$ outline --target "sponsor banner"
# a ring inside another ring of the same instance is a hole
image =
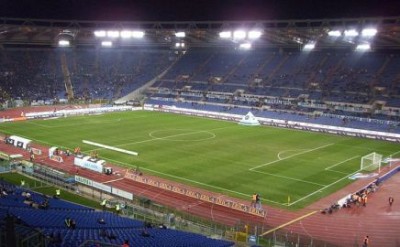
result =
[[[129,192],[119,189],[112,187],[112,194],[114,194],[127,199],[132,200],[133,200],[133,194]]]
[[[63,162],[63,158],[61,156],[55,155],[53,155],[49,158],[52,160],[62,163]]]
[[[10,160],[10,158],[8,154],[1,152],[0,153],[0,158],[4,160]]]
[[[45,167],[45,171],[48,173],[52,173],[52,174],[60,177],[64,177],[65,175],[65,173],[54,169],[53,168]]]
[[[163,182],[152,180],[154,179],[138,176],[135,174],[126,174],[126,178],[142,183],[162,189],[167,190],[193,198],[203,201],[208,202],[237,210],[249,213],[258,216],[264,217],[266,212],[265,211],[250,207],[247,205],[229,200],[226,200],[221,198],[217,198],[211,195],[205,194],[195,191],[189,190],[185,188],[179,186],[173,185]]]
[[[400,142],[400,134],[391,133],[358,129],[318,124],[314,124],[301,122],[289,121],[273,119],[258,117],[259,122],[264,125],[270,125],[282,127],[286,128],[290,128],[327,133],[361,137],[365,138],[376,139],[384,140],[394,142]],[[222,113],[213,112],[190,109],[182,108],[178,108],[174,106],[162,105],[161,106],[148,104],[144,106],[144,110],[165,112],[206,117],[211,118],[222,119],[232,121],[239,121],[242,117],[241,115]]]
[[[89,179],[76,175],[75,176],[75,181],[81,183],[85,185],[90,186],[92,187],[93,181]]]
[[[39,149],[31,147],[32,148],[30,148],[33,154],[38,155],[42,155],[42,151]]]
[[[99,183],[95,181],[93,181],[92,184],[93,187],[107,192],[110,193],[111,193],[111,186],[106,185],[101,183]]]
[[[22,160],[21,163],[24,167],[25,165],[25,168],[29,168],[33,167],[33,163],[25,160]]]
[[[83,168],[89,169],[97,172],[102,173],[103,171],[103,167],[104,161],[98,160],[92,160],[91,161],[90,156],[85,156],[83,157],[75,157],[74,160],[74,164]]]

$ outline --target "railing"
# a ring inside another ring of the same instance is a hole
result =
[[[35,187],[41,187],[46,185],[46,183],[68,190],[72,193],[80,193],[77,195],[99,202],[104,198],[108,199],[107,209],[112,211],[117,203],[126,205],[121,211],[121,216],[139,220],[155,224],[163,224],[172,228],[179,230],[196,233],[212,237],[215,237],[223,239],[226,231],[229,230],[235,230],[236,227],[225,226],[219,223],[198,217],[188,212],[182,212],[176,209],[168,207],[155,203],[147,198],[134,195],[132,200],[128,200],[91,187],[80,184],[72,184],[65,182],[65,177],[69,177],[66,175],[57,177],[52,173],[43,172],[43,169],[34,168],[32,173],[21,172],[25,175],[33,177],[39,180],[33,184],[26,184],[26,187],[34,190]],[[35,164],[33,165],[43,168],[44,164],[40,165]],[[239,225],[242,223],[238,221],[237,224]]]

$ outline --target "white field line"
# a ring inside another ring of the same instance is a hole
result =
[[[113,146],[106,145],[94,142],[86,140],[82,140],[82,142],[86,144],[100,147],[105,149],[114,151],[131,155],[137,156],[139,154],[136,152],[119,148],[117,148]]]
[[[279,175],[271,173],[265,172],[254,170],[251,171],[254,172],[267,175],[270,176],[281,178],[289,180],[293,180],[299,182],[306,183],[314,185],[320,186],[322,187],[327,185],[312,182],[300,179],[298,179],[290,177]]]
[[[208,184],[193,180],[177,176],[161,172],[154,170],[148,168],[140,167],[140,169],[149,171],[153,173],[158,174],[169,177],[179,180],[185,181],[200,185],[207,187],[213,188],[218,190],[225,191],[244,196],[251,198],[251,195],[236,191],[217,186],[210,185]],[[260,199],[263,201],[268,201],[268,202],[280,205],[287,205],[287,203],[282,203],[270,200],[264,199]],[[107,159],[107,160],[112,161],[116,163],[127,165],[131,166],[131,164],[115,160],[111,159]]]
[[[124,177],[116,179],[115,179],[103,182],[103,184],[110,183],[124,179]]]
[[[154,138],[141,141],[126,143],[116,145],[113,147],[120,147],[130,145],[138,144],[155,141],[160,140],[164,140],[167,138],[183,136],[191,135],[195,134],[209,131],[213,131],[221,129],[231,128],[233,126],[227,126],[225,127],[218,128],[207,130],[194,130],[193,132],[176,134],[174,135],[167,136],[160,138]],[[96,150],[101,150],[104,148],[97,148],[95,149],[87,150],[87,152],[98,151]]]
[[[291,206],[311,196],[312,196],[317,193],[322,192],[322,190],[323,190],[343,180],[361,171],[362,170],[358,170],[341,178],[332,183],[327,185],[322,188],[311,193],[293,202],[288,205]]]
[[[397,154],[400,153],[400,151],[397,151],[397,152],[390,154],[389,157]]]
[[[288,150],[280,151],[277,156],[279,160],[280,160],[284,159],[280,157],[281,155],[287,152],[294,151],[298,151],[307,150],[305,149],[294,149],[292,150]]]
[[[348,174],[345,176],[332,183],[327,185],[322,188],[307,195],[306,196],[299,199],[289,204],[288,206],[291,206],[317,193],[320,192],[325,189],[339,182],[344,179],[349,177],[361,171],[362,170],[358,170],[352,173]],[[400,151],[398,151],[389,155],[394,155],[398,153],[400,153]],[[332,169],[331,171],[333,171]]]
[[[291,155],[281,159],[274,160],[274,161],[263,164],[253,167],[248,170],[253,171],[258,168],[268,166],[281,161],[284,160],[297,156],[307,153],[312,152],[317,150],[322,149],[329,146],[334,145],[334,143],[329,143],[331,144],[325,144],[327,145],[320,146],[316,148],[307,150],[296,154]]]
[[[354,159],[360,157],[360,155],[355,155],[357,156],[354,156],[350,158],[340,162],[334,164],[330,166],[325,168],[325,170],[329,170],[334,167],[344,163],[346,162]]]

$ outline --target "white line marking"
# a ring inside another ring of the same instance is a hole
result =
[[[280,157],[283,153],[284,153],[292,151],[296,151],[307,150],[305,149],[294,149],[292,150],[288,150],[280,151],[277,156],[279,160],[285,159]]]
[[[103,184],[110,183],[124,179],[124,177],[116,179],[115,179],[103,182]]]
[[[329,146],[334,145],[334,143],[330,143],[316,148],[307,150],[299,153],[288,156],[282,159],[278,159],[271,162],[266,163],[258,166],[253,167],[248,170],[253,171],[258,168],[263,167],[270,165],[271,165],[280,161],[284,160],[297,156],[314,151],[321,149],[322,149]]]
[[[343,180],[361,171],[362,170],[358,170],[354,172],[343,177],[332,183],[327,185],[320,189],[311,193],[306,196],[299,199],[289,204],[289,206],[291,206],[311,196],[317,193],[322,192],[322,190],[323,190]]]
[[[106,145],[94,142],[86,140],[82,140],[82,142],[86,144],[100,147],[105,149],[114,151],[131,155],[137,156],[138,154],[138,153],[133,151],[117,148],[113,146]]]
[[[254,170],[251,171],[254,172],[259,173],[275,177],[291,180],[297,181],[299,182],[311,184],[323,187],[323,186],[327,186],[326,185],[312,182],[300,179],[298,179],[290,177],[279,175],[271,173],[265,172]]]
[[[130,145],[139,144],[153,141],[162,140],[166,138],[189,135],[205,132],[209,131],[213,131],[221,129],[231,128],[233,126],[228,126],[224,127],[207,130],[196,130],[192,132],[188,133],[183,133],[167,136],[160,138],[149,136],[153,138],[141,141],[126,143],[125,143],[113,146],[115,147],[120,147]],[[102,148],[96,148],[98,149],[93,149],[86,151],[88,152],[100,150],[104,149]]]
[[[330,166],[325,168],[325,170],[329,170],[329,169],[344,163],[346,162],[354,159],[360,157],[360,155],[355,155],[357,156],[354,156],[350,158],[340,162],[334,164]]]
[[[181,180],[208,187],[220,190],[229,192],[240,195],[245,196],[249,198],[251,197],[251,195],[232,190],[217,186],[215,186],[204,183],[189,179],[173,175],[157,171],[153,170],[148,168],[140,167],[140,169],[149,171],[153,173],[160,174],[165,176],[174,178],[178,180]],[[264,199],[260,199],[263,201],[268,201],[268,202],[280,205],[287,205],[287,203],[282,203],[270,200]],[[107,160],[112,161],[116,163],[122,164],[126,165],[131,166],[131,164],[115,160],[106,158]]]

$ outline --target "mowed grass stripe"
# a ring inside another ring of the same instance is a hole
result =
[[[82,151],[88,153],[94,147],[82,144],[83,139],[90,140],[112,146],[124,145],[124,149],[137,151],[141,156],[135,157],[107,150],[98,150],[101,158],[118,163],[126,167],[139,167],[148,173],[233,196],[247,199],[255,192],[261,194],[266,203],[277,205],[286,204],[288,194],[293,201],[301,200],[291,208],[301,208],[326,195],[339,189],[352,181],[344,179],[328,187],[321,192],[313,193],[321,189],[321,185],[328,185],[359,169],[359,160],[355,159],[334,167],[335,172],[325,170],[325,168],[355,156],[361,156],[374,151],[387,155],[399,151],[399,145],[394,143],[285,129],[266,127],[253,127],[241,126],[236,123],[179,115],[155,112],[140,111],[115,113],[93,116],[63,118],[52,120],[36,120],[34,125],[28,122],[0,123],[0,132],[19,135],[54,146],[73,148],[80,145]],[[216,137],[202,141],[192,141],[192,136],[198,139],[201,135],[184,135],[181,141],[165,138],[161,140],[130,144],[150,139],[149,133],[167,129],[172,130],[176,129],[187,130],[188,132],[172,132],[167,135],[175,135],[197,131],[212,131]],[[274,174],[275,176],[248,171],[250,168],[264,164],[325,145],[333,142],[334,145],[290,158],[269,166],[257,168],[258,171]],[[305,183],[299,180],[312,182]],[[52,126],[50,128],[40,125]]]

